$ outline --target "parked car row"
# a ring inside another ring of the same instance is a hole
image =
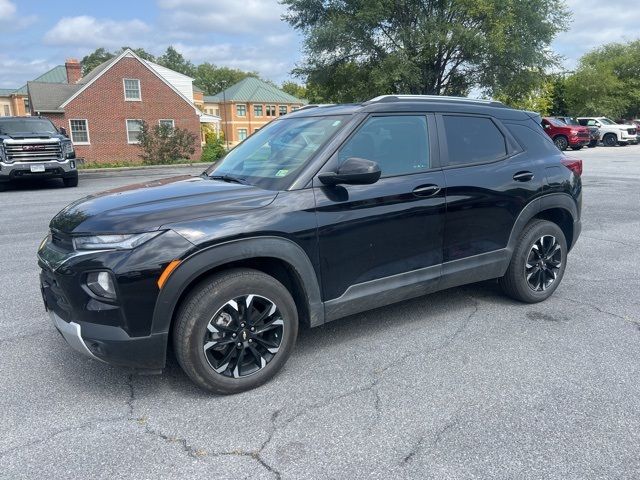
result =
[[[630,144],[637,145],[639,141],[640,121],[624,124],[617,123],[605,117],[580,117],[576,118],[563,116],[561,117],[544,117],[541,122],[545,131],[552,139],[557,147],[563,151],[568,148],[578,150],[585,146],[593,149],[600,141],[605,146],[626,145]]]

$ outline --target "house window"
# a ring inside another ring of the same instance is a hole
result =
[[[140,84],[140,80],[136,79],[124,79],[124,88],[125,100],[136,101],[142,100],[141,99]]]
[[[74,144],[90,144],[88,126],[88,121],[85,119],[70,119],[69,122],[69,127],[71,139]]]
[[[159,125],[162,126],[166,126],[172,129],[176,128],[175,127],[175,123],[173,119],[160,119],[159,121]]]
[[[10,116],[10,114],[11,114],[9,105],[4,105],[4,116]]]
[[[280,116],[288,114],[287,113],[287,107],[286,105],[283,105],[279,106],[279,114]]]
[[[276,106],[274,105],[267,105],[266,108],[266,116],[275,116],[276,114]]]
[[[247,137],[247,129],[238,129],[238,135],[239,141],[242,141],[246,139]]]
[[[126,120],[127,136],[127,140],[129,144],[135,144],[139,143],[139,136],[142,129],[142,120],[136,119],[130,119]]]
[[[236,106],[236,110],[237,116],[241,117],[245,117],[246,115],[246,110],[247,108],[245,104],[237,104]]]
[[[255,117],[259,117],[263,116],[263,105],[254,105],[254,115]]]
[[[28,98],[24,98],[24,104],[25,112],[28,113],[30,112],[30,107],[29,100]]]
[[[216,116],[220,116],[220,112],[219,108],[216,108],[215,110],[215,114]]]

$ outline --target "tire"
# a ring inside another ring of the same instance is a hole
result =
[[[572,146],[571,149],[575,151],[581,150],[584,147],[582,146]]]
[[[178,362],[187,375],[200,387],[215,394],[234,394],[258,387],[272,378],[285,364],[295,345],[298,329],[298,319],[296,305],[289,291],[274,278],[260,271],[248,269],[234,269],[210,276],[191,290],[179,309],[173,329],[173,346]]]
[[[503,290],[508,296],[525,303],[536,303],[545,300],[551,296],[562,280],[566,266],[568,248],[564,234],[558,225],[549,221],[536,219],[529,223],[525,228],[519,239],[508,268],[504,276],[499,279],[499,283]],[[541,250],[548,254],[553,250],[553,254],[548,261],[543,259],[536,254]],[[544,265],[542,271],[538,265]]]
[[[598,142],[594,140],[592,141],[588,144],[588,148],[594,148],[596,147]]]
[[[64,186],[67,187],[77,187],[78,185],[78,177],[77,175],[73,177],[63,178]]]
[[[618,140],[616,135],[612,133],[608,133],[606,134],[605,134],[602,140],[603,145],[608,147],[612,147],[617,145],[618,144]]]
[[[561,135],[557,135],[553,140],[554,144],[556,145],[559,150],[564,151],[567,149],[568,145],[568,139]]]

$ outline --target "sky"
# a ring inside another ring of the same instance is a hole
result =
[[[279,83],[292,78],[289,71],[302,59],[300,35],[281,19],[284,9],[276,0],[0,0],[0,88],[17,88],[68,58],[80,58],[99,47],[116,50],[123,46],[140,47],[158,56],[171,44],[194,64],[205,62],[259,72],[261,76]],[[615,4],[634,5],[620,0],[565,0],[573,16],[570,30],[559,35],[552,45],[553,50],[563,56],[564,67],[569,70],[574,69],[580,56],[589,50],[604,43],[639,38],[640,8],[615,8]]]

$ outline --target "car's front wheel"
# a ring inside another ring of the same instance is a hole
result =
[[[567,138],[561,135],[559,135],[553,139],[554,143],[557,147],[559,149],[562,151],[566,150],[568,146],[568,142]]]
[[[529,303],[541,302],[551,296],[561,281],[566,267],[567,245],[564,233],[557,224],[544,220],[535,220],[527,225],[519,240],[506,273],[499,281],[500,285],[507,295],[517,300]]]
[[[63,182],[65,187],[77,187],[78,185],[78,175],[76,174],[75,176],[63,178]]]
[[[202,388],[217,394],[233,394],[254,388],[268,381],[280,370],[293,350],[298,332],[298,321],[296,305],[289,291],[274,278],[260,271],[248,269],[234,269],[214,275],[197,285],[188,295],[179,309],[173,331],[174,348],[178,362],[190,378]]]
[[[602,141],[604,145],[608,147],[612,147],[618,144],[618,140],[616,135],[612,133],[608,133],[604,136]]]

